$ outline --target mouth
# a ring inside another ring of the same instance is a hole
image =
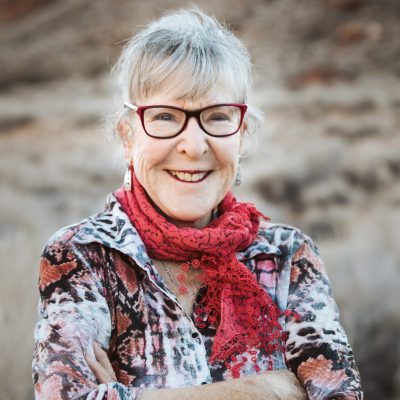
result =
[[[190,183],[197,183],[202,181],[205,180],[212,171],[182,171],[170,170],[166,170],[170,176],[181,182]]]

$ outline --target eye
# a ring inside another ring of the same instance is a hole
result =
[[[153,116],[153,120],[160,121],[173,121],[175,120],[175,116],[173,114],[164,112],[162,113],[160,113]]]
[[[230,119],[228,115],[223,113],[212,113],[208,118],[209,121],[229,121]]]

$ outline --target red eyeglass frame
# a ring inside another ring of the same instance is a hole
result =
[[[217,104],[194,110],[185,110],[181,108],[173,106],[163,105],[153,105],[137,106],[131,103],[126,101],[124,102],[124,106],[132,110],[138,114],[140,118],[143,129],[148,136],[158,139],[168,139],[176,137],[186,129],[189,119],[192,117],[196,118],[198,124],[201,129],[208,135],[214,137],[226,137],[231,136],[235,134],[239,131],[243,121],[243,119],[248,107],[246,104],[234,103],[225,103]],[[155,108],[159,107],[173,109],[184,112],[185,116],[185,121],[180,131],[172,136],[164,137],[160,137],[152,135],[148,133],[145,127],[144,120],[144,111],[148,109]],[[200,117],[200,113],[208,109],[222,106],[234,106],[239,108],[241,113],[239,125],[237,130],[232,133],[224,135],[215,135],[211,134],[205,130],[201,122]]]

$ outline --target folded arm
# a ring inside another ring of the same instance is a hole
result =
[[[39,320],[35,328],[35,347],[32,368],[36,399],[79,399],[83,398],[92,399],[136,399],[140,391],[133,387],[127,387],[115,381],[99,385],[95,375],[87,363],[85,355],[95,357],[93,350],[93,344],[96,339],[103,347],[108,348],[111,331],[111,320],[107,303],[104,296],[100,278],[94,269],[85,264],[77,251],[66,238],[48,244],[43,253],[40,265],[39,288],[40,292],[39,315]]]
[[[333,298],[330,284],[322,261],[314,244],[307,238],[297,251],[292,260],[291,280],[287,307],[300,315],[300,322],[292,316],[288,317],[286,328],[288,335],[288,339],[286,343],[286,354],[288,366],[296,375],[307,391],[310,400],[331,399],[344,399],[359,400],[363,398],[359,373],[347,337],[339,320],[338,308]]]
[[[35,328],[35,346],[33,364],[33,377],[37,399],[97,399],[133,400],[140,397],[140,400],[160,399],[167,400],[203,399],[216,400],[229,398],[233,400],[257,399],[270,400],[285,398],[304,400],[304,392],[294,375],[287,371],[275,372],[205,385],[173,389],[142,390],[136,387],[124,385],[118,382],[104,349],[108,349],[111,332],[111,319],[99,271],[87,263],[78,249],[65,238],[48,244],[41,258],[39,285],[41,299],[39,305],[39,321]],[[96,346],[97,341],[101,346]]]
[[[280,370],[278,371],[269,371],[262,374],[234,379],[206,385],[171,389],[144,390],[140,396],[140,400],[158,400],[161,398],[164,400],[202,400],[206,398],[210,400],[224,400],[228,398],[231,400],[279,400],[283,399],[300,400],[307,400],[307,395],[294,374],[287,370]],[[111,383],[116,380],[106,353],[96,342],[94,345],[96,358],[89,357],[88,363],[100,383]]]

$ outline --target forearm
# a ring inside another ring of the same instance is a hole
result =
[[[280,371],[272,371],[262,374],[205,385],[173,389],[164,389],[143,391],[139,400],[205,400],[221,400],[225,399],[234,400],[277,400],[281,399],[302,400],[306,400],[307,396],[304,390],[293,373],[285,370]]]
[[[285,327],[288,337],[286,344],[286,352],[287,366],[295,373],[299,380],[307,389],[309,398],[313,400],[325,399],[363,399],[363,394],[361,388],[360,377],[347,336],[340,322],[337,306],[332,296],[331,286],[322,261],[314,244],[307,239],[299,248],[293,257],[292,264],[292,271],[287,308],[298,314],[301,318],[294,318],[292,314],[288,316]]]

